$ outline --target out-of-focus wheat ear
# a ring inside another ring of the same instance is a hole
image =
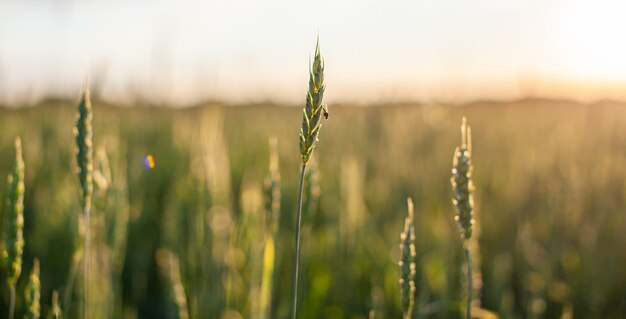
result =
[[[24,182],[24,172],[25,168],[22,156],[21,140],[18,136],[15,140],[15,160],[13,168],[7,179],[8,183],[7,199],[6,204],[6,216],[4,234],[4,246],[3,257],[7,271],[7,283],[9,287],[14,287],[21,273],[22,265],[22,257],[24,244],[23,233],[24,220],[23,213],[23,202],[25,189]]]
[[[453,159],[453,165],[451,183],[454,192],[453,203],[457,210],[457,215],[454,217],[458,224],[460,233],[464,241],[464,244],[467,245],[467,241],[471,238],[474,223],[473,210],[473,198],[472,194],[474,186],[471,179],[473,167],[471,157],[471,130],[467,123],[465,117],[461,128],[462,134],[462,142],[461,146],[456,148]]]
[[[92,107],[88,87],[85,88],[79,102],[78,109],[77,120],[74,128],[74,132],[76,144],[76,156],[77,170],[82,192],[82,208],[91,207],[91,198],[93,190],[93,136],[92,129]]]
[[[461,237],[462,237],[466,260],[467,286],[467,298],[465,310],[467,319],[471,319],[471,312],[473,297],[473,283],[471,249],[470,241],[472,234],[475,221],[473,214],[473,191],[474,187],[472,181],[472,150],[471,129],[467,124],[467,119],[463,117],[461,129],[461,146],[456,148],[453,159],[453,163],[451,183],[454,192],[453,201],[457,211],[455,218],[458,224]]]
[[[30,275],[27,285],[25,288],[25,296],[26,314],[24,315],[24,319],[36,319],[40,318],[40,300],[41,286],[39,276],[40,270],[39,263],[38,259],[34,259],[33,268]]]
[[[56,290],[52,292],[51,309],[48,315],[48,319],[61,319],[62,317],[62,313],[61,308],[59,302],[59,295],[57,291]]]
[[[8,318],[13,319],[15,307],[15,289],[16,283],[21,273],[22,263],[22,257],[24,244],[23,233],[24,220],[23,213],[23,202],[25,189],[24,182],[24,164],[22,154],[21,140],[18,136],[15,140],[15,160],[13,169],[7,180],[8,182],[8,193],[4,237],[4,247],[2,255],[7,273],[6,281],[10,291]]]
[[[399,282],[401,287],[401,291],[403,318],[407,319],[411,317],[413,311],[415,291],[416,291],[415,282],[416,271],[415,258],[416,254],[415,247],[415,231],[413,223],[413,203],[411,198],[407,198],[408,211],[408,215],[405,221],[404,229],[400,236],[401,240],[400,248],[401,250],[401,258],[399,263],[401,274]]]
[[[91,200],[93,191],[93,144],[92,121],[92,107],[90,99],[88,84],[86,84],[78,106],[78,114],[74,132],[76,140],[76,158],[78,175],[81,186],[81,197],[83,213],[84,229],[84,241],[83,245],[84,281],[84,308],[84,317],[90,318],[89,291],[90,231]]]
[[[280,217],[281,197],[281,179],[279,167],[279,158],[277,138],[273,135],[269,140],[269,170],[264,182],[265,202],[265,209],[266,229],[268,234],[275,234],[278,230],[278,222]]]
[[[303,163],[304,164],[308,163],[317,142],[321,126],[321,119],[326,109],[323,99],[325,89],[324,80],[324,61],[320,52],[319,37],[318,39],[315,51],[314,59],[309,71],[309,83],[305,106],[303,110],[303,119],[300,134],[300,151]]]

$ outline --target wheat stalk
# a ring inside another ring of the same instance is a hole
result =
[[[24,319],[38,319],[40,316],[40,299],[41,285],[39,277],[40,268],[39,267],[39,261],[35,258],[32,271],[30,275],[28,283],[25,289],[25,301],[27,310]]]
[[[275,246],[272,234],[268,234],[266,237],[263,253],[263,271],[262,276],[259,309],[259,318],[265,319],[270,318],[271,311],[272,289],[272,285],[275,261]]]
[[[466,318],[471,319],[471,314],[472,292],[473,288],[472,281],[472,266],[469,242],[472,235],[473,226],[475,222],[473,215],[473,198],[472,193],[474,188],[471,177],[473,168],[471,158],[472,151],[471,148],[471,129],[467,124],[466,118],[464,116],[461,127],[462,137],[462,142],[461,146],[456,148],[453,159],[453,165],[451,183],[454,192],[453,203],[457,210],[457,215],[454,217],[458,224],[464,247],[467,267],[467,281],[468,279],[467,292]]]
[[[267,233],[274,234],[278,231],[278,224],[280,212],[281,192],[281,178],[279,168],[279,156],[277,147],[277,141],[276,137],[271,137],[269,140],[269,170],[264,182],[264,190],[265,194],[264,198],[265,204],[265,224]]]
[[[305,178],[303,194],[303,209],[305,214],[315,214],[317,210],[321,193],[320,181],[320,177],[319,170],[317,165],[318,157],[314,154],[307,165],[307,170],[305,174]]]
[[[320,132],[322,116],[327,114],[327,108],[323,102],[323,97],[325,89],[324,80],[324,62],[320,52],[319,39],[318,36],[313,62],[309,71],[309,83],[305,106],[303,110],[303,118],[300,133],[300,154],[302,159],[302,163],[299,186],[298,209],[296,219],[295,248],[294,246],[294,265],[292,297],[292,318],[297,318],[298,275],[300,248],[300,237],[303,187],[304,180],[307,164],[314,150]]]
[[[408,211],[408,215],[405,220],[404,229],[400,236],[401,240],[400,248],[401,250],[401,258],[398,264],[399,264],[401,272],[401,276],[399,281],[401,288],[403,319],[410,319],[413,311],[415,293],[416,289],[415,284],[416,269],[415,260],[416,253],[415,248],[415,231],[413,223],[413,213],[414,209],[412,199],[408,197],[407,201]]]
[[[4,239],[5,245],[2,253],[7,271],[7,285],[9,286],[10,294],[9,314],[8,318],[12,319],[14,317],[15,303],[15,289],[16,283],[21,273],[23,248],[24,247],[23,230],[24,223],[23,210],[23,202],[25,189],[24,182],[24,170],[25,168],[22,156],[21,140],[18,136],[15,140],[15,160],[13,169],[11,173],[8,177],[8,193]]]
[[[91,199],[93,191],[93,156],[92,107],[90,99],[88,86],[86,84],[78,106],[78,113],[74,133],[76,140],[76,159],[79,179],[81,186],[81,200],[83,212],[84,226],[84,243],[83,248],[84,252],[83,256],[84,270],[84,317],[89,319],[89,277],[90,225]]]
[[[170,292],[177,309],[177,318],[182,319],[189,319],[189,314],[187,300],[183,286],[181,281],[179,259],[174,253],[166,249],[162,249],[156,252],[156,260],[160,271],[167,281],[170,287]]]
[[[264,183],[265,199],[265,241],[263,251],[263,269],[262,273],[259,309],[260,318],[265,319],[270,318],[271,309],[272,289],[275,259],[275,251],[274,236],[278,231],[278,227],[280,214],[281,188],[281,183],[279,167],[279,157],[276,137],[269,138],[269,170]]]

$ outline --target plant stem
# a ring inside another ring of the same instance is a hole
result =
[[[297,318],[297,307],[298,285],[299,256],[300,254],[300,233],[301,223],[302,203],[303,189],[304,179],[306,167],[306,163],[303,163],[300,178],[299,188],[298,205],[296,225],[295,241],[294,254],[294,263],[293,286],[293,314],[292,318],[295,319]]]
[[[14,317],[15,301],[16,296],[15,295],[15,287],[13,284],[10,288],[10,299],[9,310],[9,314],[8,318],[11,319],[15,318]]]
[[[472,276],[471,257],[469,247],[465,247],[465,252],[467,267],[468,284],[467,287],[467,296],[466,315],[466,319],[471,319],[471,311],[472,293],[473,289]]]
[[[83,314],[85,319],[90,319],[89,306],[88,302],[89,300],[89,268],[90,254],[89,256],[90,248],[90,217],[91,203],[90,198],[85,200],[84,209],[84,221],[85,225],[84,236],[84,255],[83,253],[84,261],[84,305],[83,303],[84,310]]]
[[[69,308],[71,300],[73,287],[74,287],[74,283],[78,269],[80,265],[81,260],[82,256],[82,252],[78,251],[73,254],[72,260],[72,264],[70,269],[69,278],[67,283],[67,287],[64,293],[62,307],[63,312],[69,313]]]

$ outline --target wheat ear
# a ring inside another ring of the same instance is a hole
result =
[[[451,183],[454,193],[453,202],[457,211],[455,218],[458,224],[464,247],[467,266],[467,281],[468,279],[467,292],[466,318],[471,319],[472,285],[472,273],[470,249],[468,242],[472,235],[473,226],[475,222],[473,216],[473,200],[472,191],[473,193],[472,172],[473,168],[471,158],[472,151],[471,148],[471,129],[467,124],[466,118],[464,116],[461,128],[462,141],[461,146],[456,148],[453,159],[453,165]]]
[[[323,99],[325,89],[324,80],[324,62],[320,52],[319,39],[318,37],[313,63],[310,69],[309,76],[309,83],[305,106],[303,110],[303,117],[300,135],[300,151],[302,158],[303,165],[307,164],[312,154],[320,132],[322,116],[326,109]]]
[[[40,300],[41,286],[39,276],[40,270],[39,263],[38,259],[35,259],[28,283],[25,289],[25,301],[27,310],[25,316],[24,314],[24,319],[36,319],[40,318]]]
[[[84,277],[84,317],[89,318],[89,275],[90,227],[91,200],[93,191],[93,149],[92,116],[92,108],[88,86],[85,87],[78,106],[78,113],[74,133],[76,140],[76,158],[78,174],[81,187],[81,202],[83,211],[84,237],[83,249]]]
[[[401,257],[399,264],[401,272],[401,276],[399,281],[401,288],[403,319],[410,319],[413,311],[415,293],[416,289],[415,284],[416,269],[415,260],[416,253],[415,248],[415,231],[413,223],[413,203],[411,198],[407,198],[408,215],[405,220],[404,229],[400,236],[401,242],[400,246],[401,252]]]
[[[307,164],[314,150],[320,132],[322,115],[327,113],[325,104],[323,102],[323,97],[325,89],[324,80],[324,62],[320,52],[319,37],[318,37],[312,66],[309,71],[309,83],[305,106],[303,110],[303,118],[300,133],[300,151],[302,163],[299,186],[298,209],[296,219],[296,226],[294,256],[294,265],[292,297],[292,319],[297,318],[298,275],[300,248],[300,238],[302,203],[303,185]]]
[[[15,160],[13,170],[7,179],[8,183],[8,193],[4,239],[5,245],[2,253],[7,271],[7,282],[10,292],[9,314],[8,318],[12,319],[14,317],[15,303],[15,289],[16,283],[21,273],[22,263],[22,257],[24,244],[23,233],[24,220],[23,213],[23,202],[25,189],[24,182],[24,163],[22,157],[21,141],[18,136],[15,140]]]

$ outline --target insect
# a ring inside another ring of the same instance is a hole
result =
[[[323,111],[323,115],[326,120],[328,120],[329,116],[329,114],[327,106],[324,106]]]

